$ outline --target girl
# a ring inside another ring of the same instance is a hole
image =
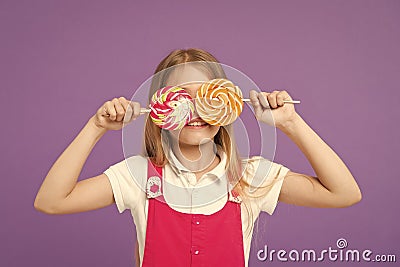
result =
[[[296,205],[315,207],[347,207],[361,201],[361,192],[350,171],[338,156],[306,123],[291,104],[284,104],[283,100],[292,100],[286,91],[261,92],[251,91],[250,97],[256,120],[279,128],[301,149],[316,173],[316,177],[293,172],[284,166],[270,161],[260,156],[244,159],[239,158],[233,136],[232,126],[210,126],[195,113],[194,117],[182,130],[164,131],[147,118],[145,128],[145,156],[134,156],[113,165],[100,175],[77,182],[81,169],[94,146],[108,130],[120,130],[124,124],[134,121],[140,114],[140,104],[121,97],[105,102],[89,120],[79,134],[55,162],[42,184],[33,204],[37,210],[50,214],[67,214],[99,209],[115,203],[120,213],[127,209],[131,210],[137,233],[137,266],[247,266],[254,221],[262,210],[272,215],[278,201]],[[194,98],[200,83],[185,84],[187,76],[201,82],[224,75],[220,70],[210,69],[203,71],[185,69],[169,72],[162,79],[153,82],[149,97],[159,88],[170,85],[181,85]],[[160,62],[155,73],[186,62],[219,62],[209,53],[199,49],[175,50]],[[251,182],[262,177],[262,184],[256,187]]]

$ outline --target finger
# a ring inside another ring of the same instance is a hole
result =
[[[259,101],[257,97],[258,93],[258,92],[254,90],[251,90],[250,92],[250,96],[249,96],[251,104],[254,105],[260,104],[258,103]]]
[[[276,97],[277,106],[279,107],[284,105],[283,99],[284,100],[286,96],[283,92],[284,91],[282,91],[278,93]]]
[[[122,106],[125,112],[127,111],[127,109],[129,102],[125,97],[119,97],[118,100]]]
[[[111,101],[107,101],[104,105],[104,110],[107,116],[108,115],[109,115],[109,119],[113,121],[115,121],[116,117],[116,111],[114,105]]]
[[[278,105],[279,106],[283,106],[285,104],[284,100],[292,100],[292,99],[288,93],[284,90],[279,92],[276,98]]]
[[[127,103],[123,105],[125,108],[125,113],[124,120],[123,118],[124,123],[127,123],[131,121],[132,120],[133,112],[133,107],[130,101],[127,101]]]
[[[271,108],[276,108],[278,107],[276,98],[278,91],[272,91],[274,92],[270,93],[267,97],[269,104]]]
[[[130,122],[133,112],[133,108],[131,102],[124,97],[119,97],[118,99],[122,106],[125,112],[123,119],[123,122],[128,123],[126,122]]]
[[[258,98],[263,108],[268,108],[269,110],[270,106],[268,102],[267,98],[270,93],[262,92],[258,94]]]
[[[114,105],[116,112],[116,121],[121,122],[125,114],[125,110],[122,105],[120,101],[118,100],[120,99],[114,98],[112,101],[112,102]]]
[[[124,121],[127,122],[131,122],[131,121],[136,119],[140,114],[140,104],[136,102],[133,102],[129,101],[128,108],[126,112],[125,118]]]
[[[97,110],[97,114],[99,114],[101,116],[109,116],[109,114],[107,112],[106,103],[105,103]]]
[[[256,118],[260,118],[262,115],[263,109],[260,103],[258,96],[258,92],[254,90],[251,90],[250,93],[250,101],[253,107]]]
[[[132,120],[136,120],[136,118],[140,116],[140,110],[141,108],[140,103],[136,102],[132,102],[133,113],[132,116]]]

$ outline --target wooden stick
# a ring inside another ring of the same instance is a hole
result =
[[[141,108],[140,110],[140,114],[150,113],[151,111],[151,109],[147,108]],[[103,116],[108,117],[110,116],[110,114],[106,114]]]
[[[300,104],[300,101],[298,100],[285,100],[282,102],[286,103],[295,104]],[[250,102],[250,99],[241,99],[245,102]]]
[[[151,109],[149,108],[141,108],[140,110],[140,114],[150,113],[151,111]]]

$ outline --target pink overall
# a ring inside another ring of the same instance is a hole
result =
[[[142,267],[205,267],[220,266],[241,267],[245,267],[241,219],[240,197],[232,190],[228,196],[228,200],[222,209],[210,215],[198,214],[191,214],[179,212],[171,208],[164,200],[162,193],[162,168],[155,166],[149,161],[148,166],[147,191],[148,203],[148,214],[144,254]]]

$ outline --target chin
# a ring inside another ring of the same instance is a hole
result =
[[[207,127],[198,128],[198,129],[191,127],[186,126],[180,131],[178,131],[171,134],[176,138],[179,137],[179,143],[182,145],[190,145],[197,146],[214,140],[215,135],[217,134],[219,130],[219,126],[207,125]]]
[[[212,140],[214,139],[206,138],[199,138],[193,137],[191,138],[180,138],[179,143],[181,145],[199,146],[199,145],[214,141]]]

